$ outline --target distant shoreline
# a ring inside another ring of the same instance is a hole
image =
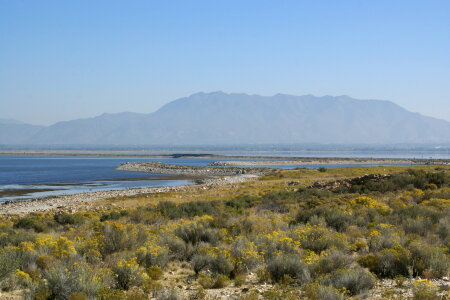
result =
[[[429,164],[450,164],[450,158],[391,158],[387,157],[383,158],[363,157],[341,157],[331,156],[327,157],[315,156],[285,156],[279,155],[275,156],[265,155],[228,155],[207,153],[203,154],[193,153],[175,153],[167,151],[167,154],[157,153],[159,154],[137,154],[136,151],[113,151],[109,152],[103,151],[65,150],[45,150],[47,151],[29,150],[25,151],[19,150],[12,150],[4,151],[0,150],[0,156],[14,155],[15,156],[60,156],[65,157],[69,156],[80,157],[114,157],[147,158],[151,159],[184,158],[209,159],[217,159],[244,160],[242,161],[232,161],[226,164],[217,164],[217,166],[233,166],[242,165],[248,166],[253,165],[257,166],[272,165],[291,165],[332,164],[416,164],[420,165]],[[315,151],[303,151],[309,153],[311,152],[324,153],[331,151],[320,150]],[[361,151],[346,151],[332,151],[335,152],[362,152]],[[274,154],[279,151],[273,151]],[[270,151],[262,151],[269,153]]]

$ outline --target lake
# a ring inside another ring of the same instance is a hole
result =
[[[161,174],[154,174],[116,170],[117,165],[127,162],[133,162],[156,161],[164,163],[197,166],[206,166],[215,161],[224,161],[228,159],[182,158],[153,158],[119,157],[54,156],[0,155],[0,202],[10,200],[23,199],[98,191],[127,189],[132,188],[172,186],[193,184],[188,180],[154,180]],[[357,166],[372,166],[365,164],[361,165],[297,165],[267,166],[287,169],[299,167],[316,168],[323,166],[327,168]],[[360,153],[351,153],[347,152],[345,156],[342,152],[336,153],[327,152],[328,156],[343,157],[373,157],[377,155],[365,156]],[[270,154],[274,156],[293,156],[294,152],[287,152],[280,151]],[[264,152],[240,152],[239,155],[264,155],[269,153]],[[299,156],[312,156],[321,157],[324,153],[309,153],[305,155],[295,152]],[[393,157],[400,157],[396,152]],[[237,155],[235,152],[228,155]]]

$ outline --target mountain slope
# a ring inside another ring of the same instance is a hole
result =
[[[25,144],[37,134],[41,130],[45,127],[43,126],[33,125],[22,122],[17,120],[11,119],[0,119],[0,144]]]
[[[152,114],[123,113],[119,114],[105,114],[98,117],[57,123],[39,130],[26,139],[28,144],[114,144],[129,145],[133,144],[150,145],[173,144],[177,145],[210,144],[262,144],[279,143],[283,144],[308,143],[431,143],[450,142],[450,122],[412,113],[389,101],[369,100],[358,100],[345,96],[334,97],[294,96],[278,94],[271,97],[241,94],[228,94],[220,92],[200,93],[173,101]],[[12,143],[6,138],[0,135],[0,143],[7,144]]]

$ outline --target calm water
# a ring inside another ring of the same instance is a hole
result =
[[[52,191],[35,192],[24,195],[0,197],[0,202],[8,200],[33,198],[56,195],[70,194],[93,191],[118,190],[123,189],[145,187],[170,186],[191,184],[191,181],[183,180],[142,180],[142,178],[155,177],[160,175],[156,174],[122,171],[114,169],[119,165],[126,162],[157,161],[172,163],[194,165],[207,165],[213,160],[201,160],[197,161],[181,159],[150,159],[103,157],[98,157],[22,156],[0,156],[0,191],[11,190],[19,190],[40,189],[45,190],[52,189]],[[131,178],[136,180],[122,180]]]
[[[70,194],[93,191],[117,190],[131,188],[184,185],[193,183],[186,180],[149,180],[145,178],[160,176],[158,174],[153,174],[136,172],[120,171],[116,170],[117,165],[128,162],[158,161],[164,163],[198,166],[206,166],[219,159],[187,158],[176,158],[154,159],[130,157],[88,157],[66,156],[12,156],[0,155],[0,191],[39,189],[44,190],[52,189],[49,191],[40,191],[17,196],[18,195],[0,197],[0,202],[15,199],[25,199],[55,195]],[[288,169],[299,167],[316,168],[323,166],[328,168],[354,166],[359,165],[299,165],[297,166],[268,166]],[[291,156],[294,154],[281,152],[271,153],[276,156]],[[256,154],[253,152],[244,152],[245,155]],[[267,154],[265,151],[257,154]],[[358,154],[353,157],[362,157]],[[307,156],[312,156],[309,152]],[[347,153],[347,157],[352,156]]]

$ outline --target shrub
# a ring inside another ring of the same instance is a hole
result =
[[[85,293],[79,292],[74,292],[76,293],[72,293],[69,297],[68,300],[88,300],[87,295]]]
[[[315,276],[330,273],[338,269],[348,268],[353,262],[353,258],[348,254],[338,250],[332,250],[326,255],[321,257],[318,262],[314,265],[312,267],[313,272]]]
[[[56,260],[54,257],[46,254],[41,254],[36,260],[36,265],[42,270],[46,270],[48,269],[55,264]]]
[[[103,237],[102,242],[102,251],[104,255],[110,254],[118,251],[122,251],[128,249],[132,249],[137,243],[137,234],[135,226],[126,225],[121,223],[110,221],[106,221],[99,224],[97,229],[101,233]]]
[[[244,210],[252,207],[256,205],[257,201],[258,200],[254,197],[246,196],[240,196],[242,197],[238,197],[231,200],[225,201],[225,206],[233,209],[233,212],[241,213]]]
[[[330,286],[324,286],[317,283],[311,283],[306,286],[304,290],[307,297],[311,300],[343,300],[347,298],[336,289]]]
[[[152,266],[148,268],[147,269],[146,271],[148,275],[152,280],[157,280],[161,279],[164,273],[161,269],[160,267],[156,266]]]
[[[263,255],[265,260],[268,261],[274,256],[281,253],[287,255],[299,255],[303,252],[300,247],[300,242],[298,241],[298,237],[288,232],[274,231],[269,234],[259,235],[254,239],[254,242],[257,247],[257,253]],[[291,236],[286,235],[290,234]]]
[[[128,213],[127,211],[123,210],[118,211],[116,210],[112,210],[112,211],[105,213],[104,214],[100,216],[100,221],[103,222],[109,220],[117,220],[127,215]]]
[[[14,271],[20,267],[21,261],[20,253],[11,248],[4,248],[0,250],[0,281],[1,283],[4,279],[8,277],[10,273]]]
[[[330,285],[338,289],[344,288],[349,291],[351,295],[356,295],[370,289],[375,285],[376,279],[371,273],[363,269],[359,268],[355,268],[353,269],[341,269],[337,270],[320,281],[321,285]]]
[[[112,282],[112,277],[109,272],[101,269],[95,269],[84,263],[75,263],[69,267],[63,264],[58,264],[44,271],[43,276],[47,282],[47,286],[51,294],[51,298],[56,299],[66,299],[74,293],[78,292],[86,294],[88,298],[95,298],[102,289],[109,288]]]
[[[79,225],[85,222],[85,217],[80,213],[71,214],[63,212],[55,214],[53,218],[56,223],[63,225]]]
[[[437,292],[438,290],[436,286],[432,284],[427,280],[418,280],[413,283],[413,299],[416,300],[431,300],[438,299]]]
[[[175,234],[185,242],[193,245],[197,245],[202,242],[213,244],[217,243],[218,239],[217,234],[218,236],[217,230],[210,228],[205,227],[204,225],[194,224],[184,226],[180,227],[175,230]]]
[[[319,167],[317,170],[320,172],[326,172],[327,170],[327,168],[323,167]]]
[[[175,236],[176,237],[167,237],[167,239],[165,243],[169,249],[171,254],[176,258],[180,260],[190,260],[192,257],[195,251],[195,246],[190,243],[187,243],[179,238]]]
[[[136,261],[136,258],[132,258],[128,260],[121,259],[111,270],[116,274],[116,284],[119,289],[127,290],[134,286],[138,286],[143,283],[143,281],[147,278],[147,274],[142,270]]]
[[[211,275],[203,273],[200,273],[198,277],[198,282],[201,286],[202,288],[209,289],[213,288],[215,281],[213,277]]]
[[[237,238],[232,246],[232,254],[236,262],[236,267],[242,271],[243,270],[247,271],[255,268],[263,263],[263,257],[259,251],[254,243],[245,238]]]
[[[216,257],[214,257],[210,264],[209,269],[209,270],[215,274],[223,274],[228,275],[232,271],[234,267],[232,262],[227,258],[223,255],[219,255]]]
[[[283,280],[287,276],[298,281],[302,284],[307,283],[310,279],[310,274],[308,268],[304,263],[300,261],[299,257],[295,256],[280,256],[271,260],[267,265],[267,269],[270,275],[273,280],[278,282]]]
[[[372,272],[376,274],[381,277],[393,278],[398,275],[408,276],[410,268],[411,261],[410,260],[411,255],[409,251],[399,246],[389,249],[384,249],[378,253],[372,254],[372,253],[365,256],[360,257],[358,261],[360,265],[367,268]]]
[[[146,267],[155,266],[164,267],[169,260],[169,252],[168,248],[150,243],[147,244],[138,249],[136,253],[138,262],[142,265]]]
[[[319,253],[325,250],[333,248],[344,250],[348,247],[346,236],[328,229],[317,226],[307,226],[309,227],[301,228],[296,231],[299,240],[303,248]]]
[[[411,257],[414,275],[424,275],[424,272],[427,270],[428,276],[438,278],[442,277],[447,275],[450,270],[450,262],[449,255],[446,253],[444,248],[438,247],[421,242],[417,241],[411,243],[408,248],[411,252]]]
[[[300,296],[302,296],[300,289],[293,287],[289,285],[281,284],[283,285],[276,285],[272,288],[264,292],[263,293],[263,299],[272,300],[276,300],[280,299],[287,300],[293,300],[304,299]],[[252,299],[261,299],[258,297],[254,297],[256,298],[249,298]]]
[[[445,244],[450,243],[450,218],[444,218],[439,221],[438,226],[437,232],[442,241],[444,241]]]
[[[408,279],[404,276],[402,275],[398,275],[394,277],[397,288],[398,287],[403,287],[405,283],[407,280]]]
[[[197,201],[182,203],[178,205],[170,201],[160,201],[154,210],[159,213],[163,216],[171,219],[186,218],[198,216],[209,215],[215,215],[218,211],[219,201]]]
[[[224,274],[228,275],[234,268],[234,266],[230,260],[226,258],[226,256],[222,254],[213,255],[206,253],[199,253],[201,254],[194,255],[192,259],[191,263],[196,274],[203,270],[208,270],[215,274]]]
[[[245,285],[246,280],[246,276],[243,274],[239,274],[235,276],[234,281],[234,285],[237,287],[239,287],[243,285],[244,283]]]
[[[10,246],[16,246],[23,242],[29,241],[33,241],[35,237],[35,233],[33,233],[23,230],[15,230],[13,229],[8,227],[1,230],[0,239],[0,249],[1,247]]]
[[[338,231],[342,231],[346,229],[350,225],[354,222],[354,216],[338,208],[332,207],[318,207],[312,209],[300,210],[297,214],[295,218],[295,223],[304,223],[311,222],[312,217],[319,217],[325,220],[327,225]]]
[[[154,294],[156,294],[155,297],[156,300],[178,300],[182,299],[176,290],[172,288],[167,288],[167,287],[159,290]],[[144,298],[147,299],[149,298]]]
[[[403,220],[402,226],[405,232],[411,234],[415,234],[419,235],[424,236],[429,232],[433,225],[433,221],[429,218],[420,216],[421,217],[414,218],[408,217]]]
[[[14,227],[19,228],[28,229],[32,229],[36,232],[44,232],[49,230],[55,224],[53,219],[45,215],[41,214],[30,214],[20,218],[14,225]]]
[[[215,284],[214,282],[213,288],[223,288],[229,285],[230,281],[230,280],[227,275],[221,274],[220,274],[216,277]]]

